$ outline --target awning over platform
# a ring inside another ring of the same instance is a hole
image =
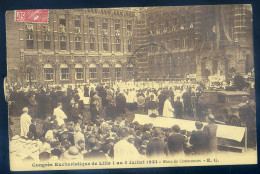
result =
[[[170,128],[174,125],[176,125],[176,124],[180,126],[181,130],[186,130],[190,132],[194,130],[196,130],[195,123],[197,121],[179,119],[163,117],[159,117],[153,118],[155,117],[150,117],[147,115],[135,114],[135,118],[133,121],[133,122],[137,121],[138,123],[142,125],[152,123],[154,127]],[[234,140],[241,142],[244,136],[245,132],[245,127],[238,127],[226,125],[219,125],[218,123],[217,133],[217,137],[222,138],[224,138]],[[203,125],[207,125],[208,123],[203,122]]]

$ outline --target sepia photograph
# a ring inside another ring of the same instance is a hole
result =
[[[6,25],[7,75],[4,86],[5,99],[8,104],[8,122],[10,171],[59,170],[163,167],[257,164],[257,143],[254,58],[252,5],[248,4],[233,4],[228,5],[161,6],[153,7],[88,8],[84,9],[31,9],[6,11]]]

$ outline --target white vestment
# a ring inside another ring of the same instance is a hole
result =
[[[57,116],[56,117],[57,123],[58,121],[58,126],[60,126],[64,124],[65,124],[64,119],[67,119],[67,117],[65,113],[59,108],[55,108],[53,112],[53,115]]]
[[[31,123],[31,116],[26,113],[25,113],[21,115],[20,122],[21,132],[20,136],[27,136],[27,134],[29,131],[29,127]]]
[[[171,102],[167,99],[166,101],[165,99],[163,110],[163,116],[168,117],[174,117],[174,108],[172,106]]]
[[[128,140],[122,140],[118,142],[114,145],[114,159],[119,161],[122,160],[136,159],[140,159],[140,155],[138,151],[134,145],[128,142],[126,141]]]

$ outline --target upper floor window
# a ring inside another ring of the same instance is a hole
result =
[[[108,28],[108,20],[109,19],[106,18],[102,19],[102,29],[103,29],[107,30]]]
[[[74,25],[76,27],[80,27],[81,25],[81,20],[80,16],[76,15],[78,16],[75,16]]]
[[[64,15],[59,15],[59,25],[66,26],[66,16]]]
[[[90,41],[90,49],[91,51],[95,51],[95,38],[93,37],[91,37],[89,43]]]
[[[118,20],[115,20],[115,30],[120,30],[120,20],[116,19]]]
[[[26,48],[29,49],[33,49],[33,47],[34,43],[33,45],[34,39],[33,41],[34,37],[33,39],[33,34],[27,34],[26,37]]]
[[[95,21],[94,17],[89,17],[89,28],[95,28]]]
[[[132,31],[132,22],[131,21],[127,21],[127,31]]]
[[[77,36],[76,38],[75,36],[75,49],[78,50],[82,50],[81,37]]]
[[[128,52],[131,52],[132,50],[132,41],[130,40],[128,40]]]
[[[44,35],[44,49],[49,50],[50,48],[50,35]]]
[[[116,39],[116,51],[121,51],[121,43],[120,39]]]
[[[66,50],[66,36],[62,35],[60,37],[60,50]]]
[[[104,51],[108,51],[108,41],[107,37],[104,37],[103,40],[103,49]]]

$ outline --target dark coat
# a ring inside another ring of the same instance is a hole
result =
[[[209,153],[217,151],[217,139],[216,135],[217,129],[217,125],[213,123],[211,123],[209,124],[204,126],[203,132],[204,131],[206,133],[207,137],[207,149]]]
[[[32,132],[34,136],[34,139],[37,139],[38,137],[36,129],[36,125],[32,124],[29,126],[29,132]]]
[[[165,156],[169,153],[168,152],[167,144],[163,141],[164,140],[158,137],[155,137],[151,139],[147,146],[147,156],[155,156],[153,157],[161,156]]]
[[[202,154],[207,152],[207,134],[204,132],[200,130],[196,131],[193,131],[190,138],[190,141],[189,141],[192,146],[192,150],[194,153],[195,154]]]
[[[120,114],[125,114],[126,104],[126,99],[124,95],[123,94],[119,94],[116,98],[116,103],[117,113]]]
[[[168,139],[168,144],[167,142],[168,146],[169,152],[171,155],[179,154],[184,152],[184,147],[186,142],[185,139],[184,135],[177,133],[173,133],[175,134],[170,135]]]
[[[177,100],[177,101],[174,102],[174,104],[175,114],[176,118],[182,118],[182,111],[183,107],[182,106],[182,102],[181,102]]]
[[[92,150],[92,151],[85,154],[84,155],[84,159],[87,160],[94,160],[92,159],[105,160],[106,158],[105,153],[99,150]]]

